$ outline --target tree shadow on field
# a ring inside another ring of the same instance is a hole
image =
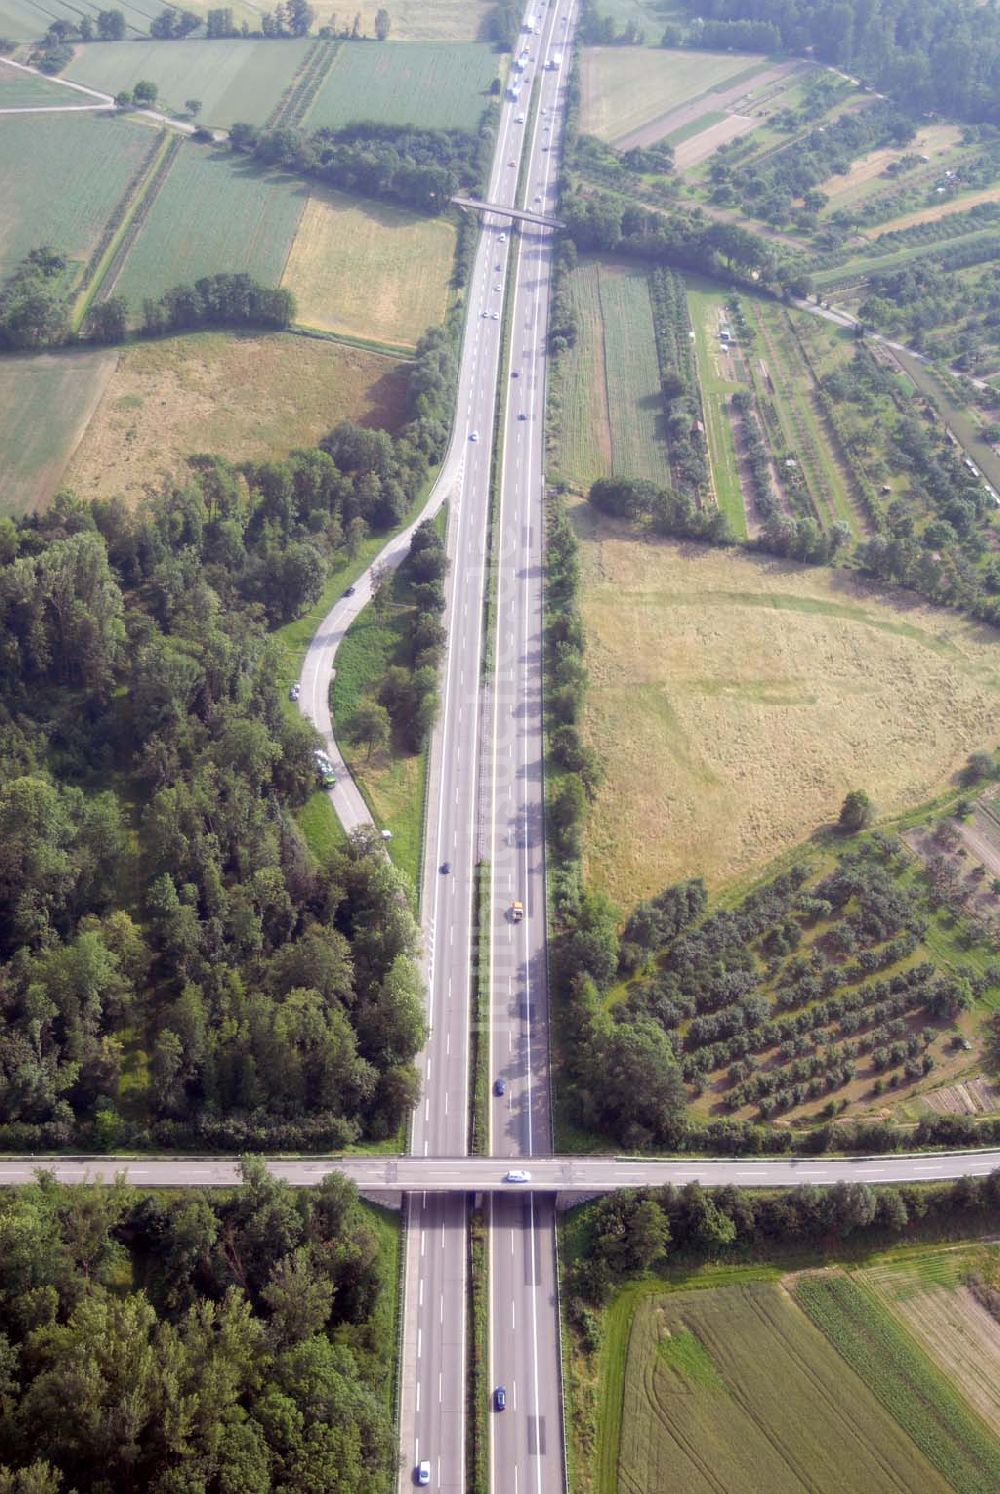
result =
[[[408,390],[410,363],[401,362],[388,369],[368,387],[367,398],[373,407],[357,420],[357,424],[366,428],[384,429],[394,434],[400,430],[408,417]]]
[[[209,159],[228,169],[232,175],[282,185],[294,187],[296,196],[308,197],[310,192],[309,184],[299,175],[285,168],[263,164],[247,156],[221,146],[208,148]]]

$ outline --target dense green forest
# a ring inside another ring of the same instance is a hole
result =
[[[311,724],[282,705],[281,651],[270,632],[317,601],[333,559],[401,520],[445,439],[453,349],[446,334],[434,332],[421,344],[411,383],[413,418],[400,437],[342,424],[317,449],[295,452],[284,462],[234,465],[209,457],[194,460],[190,476],[131,512],[118,500],[82,504],[64,494],[47,513],[0,521],[0,996],[0,1134],[8,1145],[34,1148],[139,1143],[327,1148],[392,1135],[417,1097],[413,1057],[424,1037],[416,926],[404,886],[379,844],[358,836],[320,868],[302,840],[292,813],[315,789],[317,736]]]
[[[686,0],[687,9],[698,19],[687,39],[694,44],[714,47],[801,53],[812,47],[818,60],[854,73],[914,111],[934,110],[959,119],[1000,123],[1000,13],[994,3],[980,4],[975,0]]]
[[[390,1393],[395,1343],[391,1322],[397,1282],[380,1245],[380,1228],[348,1182],[333,1175],[315,1189],[294,1189],[271,1178],[262,1164],[250,1159],[240,1187],[223,1193],[139,1194],[125,1187],[62,1187],[43,1173],[36,1184],[0,1195],[0,1489],[11,1494],[44,1494],[147,1490],[157,1494],[282,1494],[386,1492],[394,1483],[396,1452]]]

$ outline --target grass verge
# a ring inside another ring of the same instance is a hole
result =
[[[481,1209],[472,1209],[469,1218],[469,1290],[467,1295],[468,1339],[471,1349],[471,1364],[467,1385],[467,1420],[468,1426],[466,1466],[467,1487],[471,1494],[488,1494],[490,1485],[489,1470],[489,1396],[488,1373],[489,1351],[488,1242],[487,1224]]]
[[[474,919],[472,939],[472,1011],[471,1050],[473,1081],[470,1093],[470,1152],[475,1155],[489,1155],[489,1046],[491,959],[490,903],[491,883],[491,867],[489,862],[481,861],[475,871]]]
[[[386,1375],[384,1389],[386,1403],[395,1416],[397,1406],[400,1357],[395,1351],[401,1332],[402,1273],[403,1263],[401,1215],[395,1211],[361,1200],[362,1206],[368,1215],[372,1229],[378,1241],[379,1253],[385,1264],[377,1305],[371,1326],[378,1344],[393,1346],[393,1359],[390,1373]]]

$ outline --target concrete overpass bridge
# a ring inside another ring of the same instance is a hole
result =
[[[526,222],[537,226],[560,229],[565,226],[562,221],[550,215],[487,202],[457,194],[450,199],[453,204],[465,209],[493,214],[507,219]]]
[[[770,1187],[827,1186],[842,1181],[874,1184],[948,1180],[964,1176],[982,1176],[1000,1168],[1000,1149],[945,1153],[897,1154],[869,1157],[697,1158],[656,1159],[568,1156],[532,1157],[521,1162],[501,1158],[337,1155],[266,1158],[271,1174],[296,1186],[316,1185],[332,1171],[350,1178],[364,1194],[379,1196],[418,1192],[463,1194],[496,1192],[556,1194],[565,1203],[617,1189],[685,1184],[696,1180],[706,1186]],[[229,1187],[239,1181],[239,1159],[234,1156],[95,1156],[0,1156],[0,1187],[29,1183],[38,1169],[50,1170],[62,1183],[109,1181],[121,1173],[134,1187]],[[511,1168],[523,1170],[523,1181],[509,1181]]]

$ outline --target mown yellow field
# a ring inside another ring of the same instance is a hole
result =
[[[847,789],[866,788],[883,813],[899,812],[938,793],[973,749],[994,744],[1000,733],[1000,655],[997,634],[945,612],[877,591],[845,572],[804,567],[742,552],[635,539],[625,527],[596,516],[582,501],[572,510],[581,542],[589,688],[584,730],[604,762],[605,779],[590,817],[586,846],[587,878],[625,906],[679,878],[702,873],[714,889],[761,869],[777,855],[835,818]]]
[[[405,415],[405,364],[386,356],[332,342],[287,334],[235,336],[219,332],[135,344],[124,350],[63,480],[83,498],[116,495],[136,499],[167,475],[180,471],[186,457],[208,451],[237,461],[281,457],[296,447],[314,444],[342,418],[393,428]]]
[[[296,295],[300,324],[411,348],[429,326],[442,322],[447,308],[456,234],[452,224],[386,205],[357,199],[329,189],[315,189],[306,203],[281,282]]]

